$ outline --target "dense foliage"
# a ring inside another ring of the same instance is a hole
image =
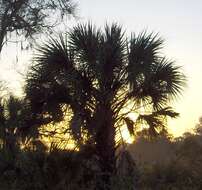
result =
[[[87,149],[81,151],[65,150],[61,150],[54,146],[50,148],[43,148],[38,146],[38,147],[21,150],[17,148],[14,155],[9,153],[7,149],[0,149],[0,170],[1,174],[0,179],[1,190],[7,190],[11,189],[16,190],[24,190],[31,189],[35,190],[56,189],[64,190],[68,189],[72,190],[81,189],[96,189],[95,181],[99,176],[101,171],[97,167],[94,158],[88,156]],[[137,161],[138,165],[129,165],[134,167],[135,175],[132,173],[124,178],[124,171],[123,167],[127,168],[125,164],[120,167],[120,175],[110,177],[113,183],[112,184],[111,189],[133,189],[133,185],[135,184],[136,188],[142,190],[200,190],[202,187],[201,175],[202,167],[202,136],[197,134],[190,134],[189,136],[185,136],[175,140],[176,141],[163,140],[167,142],[167,147],[164,143],[164,149],[168,150],[168,145],[172,147],[172,152],[168,152],[169,161],[162,162],[160,161],[153,162],[152,159],[147,162],[142,161],[137,159],[137,149],[140,148],[145,155],[150,143],[157,146],[158,149],[163,149],[159,145],[162,144],[162,138],[151,141],[151,140],[141,138],[130,148],[130,152],[134,159]],[[154,156],[161,157],[161,151]],[[145,144],[144,148],[139,144]],[[129,178],[133,175],[133,179]]]

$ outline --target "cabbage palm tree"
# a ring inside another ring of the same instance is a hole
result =
[[[69,128],[73,137],[81,144],[92,143],[95,148],[95,153],[99,159],[99,166],[102,171],[104,180],[109,181],[109,174],[116,172],[116,149],[120,139],[116,137],[119,131],[121,125],[126,124],[130,133],[133,134],[137,124],[143,121],[148,124],[151,134],[157,135],[159,131],[165,128],[164,117],[176,117],[178,114],[169,106],[170,100],[178,96],[182,89],[185,83],[185,76],[181,73],[181,68],[172,61],[164,57],[160,52],[163,45],[163,40],[156,35],[143,32],[138,35],[131,35],[131,38],[127,38],[123,32],[121,27],[116,24],[107,25],[102,29],[98,29],[91,24],[81,25],[79,24],[70,31],[56,39],[51,37],[46,44],[39,46],[38,51],[35,56],[34,61],[27,78],[26,93],[26,97],[29,101],[35,118],[42,117],[51,121],[59,121],[63,120],[65,113],[65,106],[71,111],[72,115]],[[135,121],[126,115],[130,112],[135,112],[138,116]]]
[[[27,105],[24,101],[17,98],[11,95],[10,95],[7,100],[1,101],[0,106],[0,139],[2,147],[6,150],[9,151],[14,154],[16,150],[20,147],[20,143],[24,145],[31,141],[33,138],[37,138],[38,136],[38,130],[33,130],[36,128],[29,128],[26,126],[30,126],[31,122],[31,113],[29,113],[29,105]]]

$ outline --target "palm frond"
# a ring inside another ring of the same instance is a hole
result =
[[[143,101],[149,101],[149,95],[147,91],[149,91],[147,89],[150,84],[150,77],[152,72],[152,68],[154,64],[155,64],[159,57],[159,52],[162,48],[163,40],[156,34],[150,33],[152,34],[147,34],[146,32],[142,32],[136,37],[137,36],[132,36],[129,46],[128,62],[127,71],[127,75],[128,75],[127,79],[130,86],[130,92],[131,90],[130,96]]]
[[[124,37],[124,32],[122,32],[122,27],[119,26],[115,23],[110,26],[108,25],[105,26],[105,30],[103,35],[104,39],[102,41],[102,45],[101,57],[104,57],[104,60],[102,60],[103,68],[105,76],[106,75],[109,73],[111,75],[113,75],[117,73],[115,72],[120,72],[120,68],[122,67],[125,62],[124,61],[126,57],[126,40]]]
[[[160,55],[160,50],[162,49],[164,41],[159,37],[158,38],[158,34],[152,34],[154,33],[147,34],[145,31],[141,33],[136,37],[134,34],[131,38],[129,46],[129,66],[128,64],[129,70],[133,70],[133,67],[136,71],[143,70],[141,71],[146,71],[146,67],[148,70],[149,68],[151,65],[151,64],[155,63],[156,59],[158,59]]]
[[[165,120],[165,118],[169,117],[171,118],[175,118],[179,116],[179,113],[174,112],[171,107],[165,107],[167,108],[163,108],[160,110],[152,112],[154,113],[148,114],[140,114],[137,119],[136,122],[138,123],[142,123],[146,122],[149,127],[149,133],[153,136],[157,136],[159,132],[157,131],[162,131],[166,129]]]
[[[156,110],[162,109],[169,101],[177,97],[182,91],[186,83],[186,79],[184,75],[183,75],[181,71],[181,67],[175,65],[174,61],[170,61],[165,58],[160,58],[158,63],[157,61],[152,67],[152,68],[150,73],[150,77],[148,79],[147,84],[143,87],[145,94],[151,98],[153,104],[153,108]]]
[[[182,91],[186,84],[186,78],[184,74],[182,73],[181,68],[180,66],[176,66],[175,63],[175,62],[169,60],[164,57],[165,58],[160,59],[158,63],[154,67],[154,74],[152,78],[154,81],[159,83],[159,88],[163,88],[161,89],[164,90],[166,94],[172,97],[177,97]]]
[[[103,35],[102,33],[100,52],[99,59],[101,75],[100,80],[100,85],[103,86],[103,85],[114,88],[118,86],[122,83],[121,76],[126,65],[126,55],[127,57],[126,50],[127,44],[126,40],[124,36],[124,32],[122,31],[122,27],[114,23],[110,26],[106,24],[104,31]]]
[[[31,109],[34,114],[49,113],[52,118],[52,120],[56,121],[60,121],[63,117],[62,108],[61,103],[66,103],[67,104],[71,102],[72,88],[73,88],[72,84],[67,82],[67,78],[69,79],[72,72],[75,72],[75,69],[73,65],[73,53],[69,49],[67,42],[66,36],[61,35],[56,39],[51,38],[48,42],[42,45],[37,48],[37,52],[34,58],[34,62],[28,74],[26,82],[27,83],[26,88],[26,99],[30,101]]]
[[[134,128],[134,121],[132,120],[128,117],[127,117],[125,118],[124,119],[125,123],[126,121],[126,125],[130,135],[133,136],[135,135]]]
[[[77,64],[78,64],[78,67],[84,71],[87,71],[89,75],[90,73],[88,72],[95,72],[99,71],[96,68],[97,61],[99,50],[101,33],[99,29],[98,29],[90,23],[86,24],[80,24],[75,27],[69,32],[68,33],[69,42],[71,47],[76,53],[77,59],[79,60]]]
[[[149,131],[150,135],[154,137],[158,135],[158,130],[156,129],[163,128],[165,127],[162,121],[157,117],[156,118],[153,114],[149,114],[147,115],[139,115],[138,119],[137,117],[137,122],[142,123],[146,122],[146,123],[149,127]]]
[[[156,35],[151,34],[147,35],[145,33],[141,33],[137,38],[133,38],[130,47],[128,69],[128,81],[130,85],[130,92],[131,90],[130,96],[137,100],[145,102],[149,102],[153,104],[154,109],[156,110],[160,109],[167,104],[169,100],[179,95],[185,85],[186,81],[185,76],[183,75],[179,66],[175,66],[175,63],[161,56],[159,51],[162,49],[163,40]]]
[[[34,59],[33,59],[35,63],[34,65],[35,69],[42,67],[48,66],[47,70],[48,69],[52,71],[60,69],[69,69],[73,67],[73,53],[68,46],[67,37],[68,36],[60,34],[59,37],[60,38],[51,38],[44,44],[37,47],[37,52],[34,57]]]
[[[179,113],[178,113],[174,111],[173,111],[172,107],[164,107],[166,108],[162,108],[161,110],[156,111],[152,113],[154,117],[155,116],[163,116],[167,117],[167,116],[171,118],[177,118],[179,115]]]

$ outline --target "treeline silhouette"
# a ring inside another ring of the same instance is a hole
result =
[[[25,95],[20,100],[12,96],[2,99],[0,108],[0,136],[1,142],[0,165],[0,179],[1,187],[5,189],[35,189],[39,190],[50,189],[97,189],[101,190],[112,189],[151,189],[162,188],[161,183],[178,188],[178,183],[167,178],[162,170],[163,177],[158,178],[156,173],[156,183],[151,178],[156,171],[152,163],[149,170],[145,169],[131,154],[126,143],[124,142],[121,131],[123,126],[127,129],[131,136],[139,141],[137,129],[140,125],[149,127],[140,134],[151,143],[156,141],[162,136],[166,137],[169,143],[173,144],[168,137],[166,122],[167,117],[175,118],[179,115],[169,105],[171,100],[179,95],[185,85],[186,79],[179,66],[162,55],[161,51],[163,44],[163,40],[153,33],[142,32],[138,35],[133,34],[130,38],[126,37],[121,27],[117,24],[107,25],[102,29],[96,27],[89,23],[78,25],[66,33],[62,34],[57,38],[49,38],[47,42],[37,47],[37,52],[27,75],[24,90]],[[128,113],[135,113],[137,117],[133,118],[129,117]],[[74,145],[74,150],[67,147],[69,143]],[[194,184],[189,180],[190,186]],[[184,140],[179,140],[182,145]]]
[[[112,176],[113,185],[113,189],[133,189],[133,185],[138,189],[146,190],[149,189],[153,190],[172,189],[198,190],[202,188],[201,174],[202,168],[202,133],[191,134],[187,132],[184,136],[174,139],[167,138],[166,136],[160,136],[152,140],[146,136],[138,136],[134,143],[127,146],[127,152],[122,152],[123,156],[119,166],[120,171],[120,176]],[[9,148],[5,148],[1,147],[0,152],[0,169],[1,173],[0,180],[1,190],[11,189],[18,190],[35,189],[39,190],[50,189],[96,189],[97,181],[101,172],[97,166],[95,158],[91,156],[91,148],[85,147],[79,151],[71,150],[64,150],[56,144],[48,147],[40,141],[32,140],[28,147],[22,149],[17,145],[11,152]],[[126,156],[127,153],[131,154]]]

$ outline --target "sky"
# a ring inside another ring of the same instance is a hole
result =
[[[78,22],[86,22],[90,21],[99,27],[104,25],[106,22],[109,23],[116,22],[122,25],[127,34],[130,35],[131,32],[138,33],[145,29],[149,32],[158,32],[165,41],[165,46],[163,52],[167,57],[175,60],[177,65],[181,65],[188,81],[187,86],[180,97],[172,103],[176,111],[180,113],[180,117],[169,122],[169,130],[176,136],[180,135],[194,127],[198,121],[198,119],[202,114],[202,62],[202,0],[163,0],[110,0],[77,0],[79,6],[78,13],[78,20],[74,20],[70,21],[70,26]],[[29,65],[30,56],[26,53],[17,52],[19,58],[17,64],[15,55],[16,53],[16,45],[9,46],[9,52],[5,50],[5,52],[1,55],[0,70],[1,74],[0,78],[7,81],[12,89],[17,93],[22,82],[23,74],[21,76],[23,65]]]

